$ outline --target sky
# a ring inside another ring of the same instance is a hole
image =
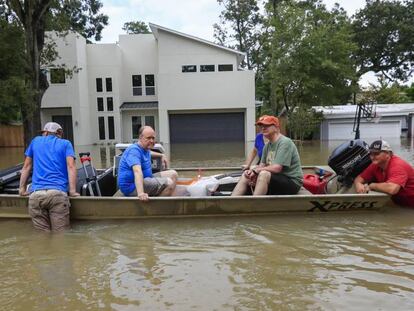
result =
[[[153,23],[211,41],[214,41],[213,34],[213,24],[218,22],[220,13],[222,8],[216,0],[101,0],[103,4],[102,12],[109,16],[109,25],[105,27],[102,33],[103,37],[100,43],[115,43],[118,39],[118,35],[125,33],[122,29],[123,23],[138,20],[147,23]],[[322,0],[328,8],[332,8],[335,2],[339,3],[350,15],[365,5],[365,0]]]
[[[213,24],[218,22],[220,13],[222,8],[216,0],[101,0],[103,4],[102,12],[109,16],[109,25],[105,27],[102,33],[102,39],[99,43],[114,43],[118,41],[118,35],[125,33],[122,29],[124,23],[131,21],[142,21],[148,24],[149,22],[175,30],[207,40],[214,41],[213,34]],[[348,12],[349,15],[353,15],[357,10],[363,8],[366,0],[323,0],[329,10],[336,2]],[[371,82],[375,82],[376,78],[372,74],[368,74],[360,83],[366,86]]]

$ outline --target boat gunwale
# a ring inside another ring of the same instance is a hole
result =
[[[356,198],[354,197],[363,198],[377,198],[390,197],[387,194],[374,191],[362,194],[354,193],[328,194],[306,194],[284,195],[266,195],[254,196],[250,195],[236,196],[199,196],[195,197],[185,196],[156,197],[150,197],[149,201],[163,201],[184,200],[188,201],[201,200],[274,200],[279,199],[312,198],[316,199],[331,198]],[[120,201],[137,200],[137,197],[124,197],[104,196],[100,197],[96,196],[80,196],[78,197],[68,197],[72,200],[109,200]],[[15,194],[0,194],[0,198],[23,198],[29,198],[29,196],[22,196]]]

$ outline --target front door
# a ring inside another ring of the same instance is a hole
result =
[[[55,116],[52,116],[52,121],[57,123],[61,125],[63,129],[63,138],[68,140],[74,145],[73,131],[72,116],[70,115],[59,115]]]

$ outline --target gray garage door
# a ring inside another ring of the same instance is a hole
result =
[[[210,142],[235,142],[237,141],[244,142],[244,113],[240,112],[241,113],[208,113],[186,114],[169,114],[170,138],[170,143],[176,143]]]

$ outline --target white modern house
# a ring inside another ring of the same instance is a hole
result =
[[[61,69],[48,68],[48,77],[50,85],[43,98],[41,111],[42,122],[53,121],[61,123],[76,145],[86,145],[100,143],[130,142],[137,138],[138,129],[145,124],[156,128],[159,142],[166,144],[175,143],[230,141],[250,142],[254,140],[255,104],[254,71],[239,69],[245,54],[241,52],[220,46],[208,41],[154,24],[149,24],[153,34],[119,35],[119,42],[112,44],[87,44],[84,38],[73,32],[62,38],[51,35],[52,40],[56,43],[60,59],[56,60],[56,65],[64,64],[68,68],[76,68],[80,70],[70,77],[64,75]]]
[[[370,140],[382,138],[398,138],[404,136],[413,137],[414,133],[414,103],[408,103],[404,104],[378,104],[373,106],[372,115],[365,117],[361,117],[360,122],[360,138]],[[323,112],[324,119],[321,123],[320,128],[320,140],[345,140],[352,139],[356,136],[353,131],[355,115],[357,110],[356,105],[341,105],[337,106],[318,106],[312,107],[317,111]]]

